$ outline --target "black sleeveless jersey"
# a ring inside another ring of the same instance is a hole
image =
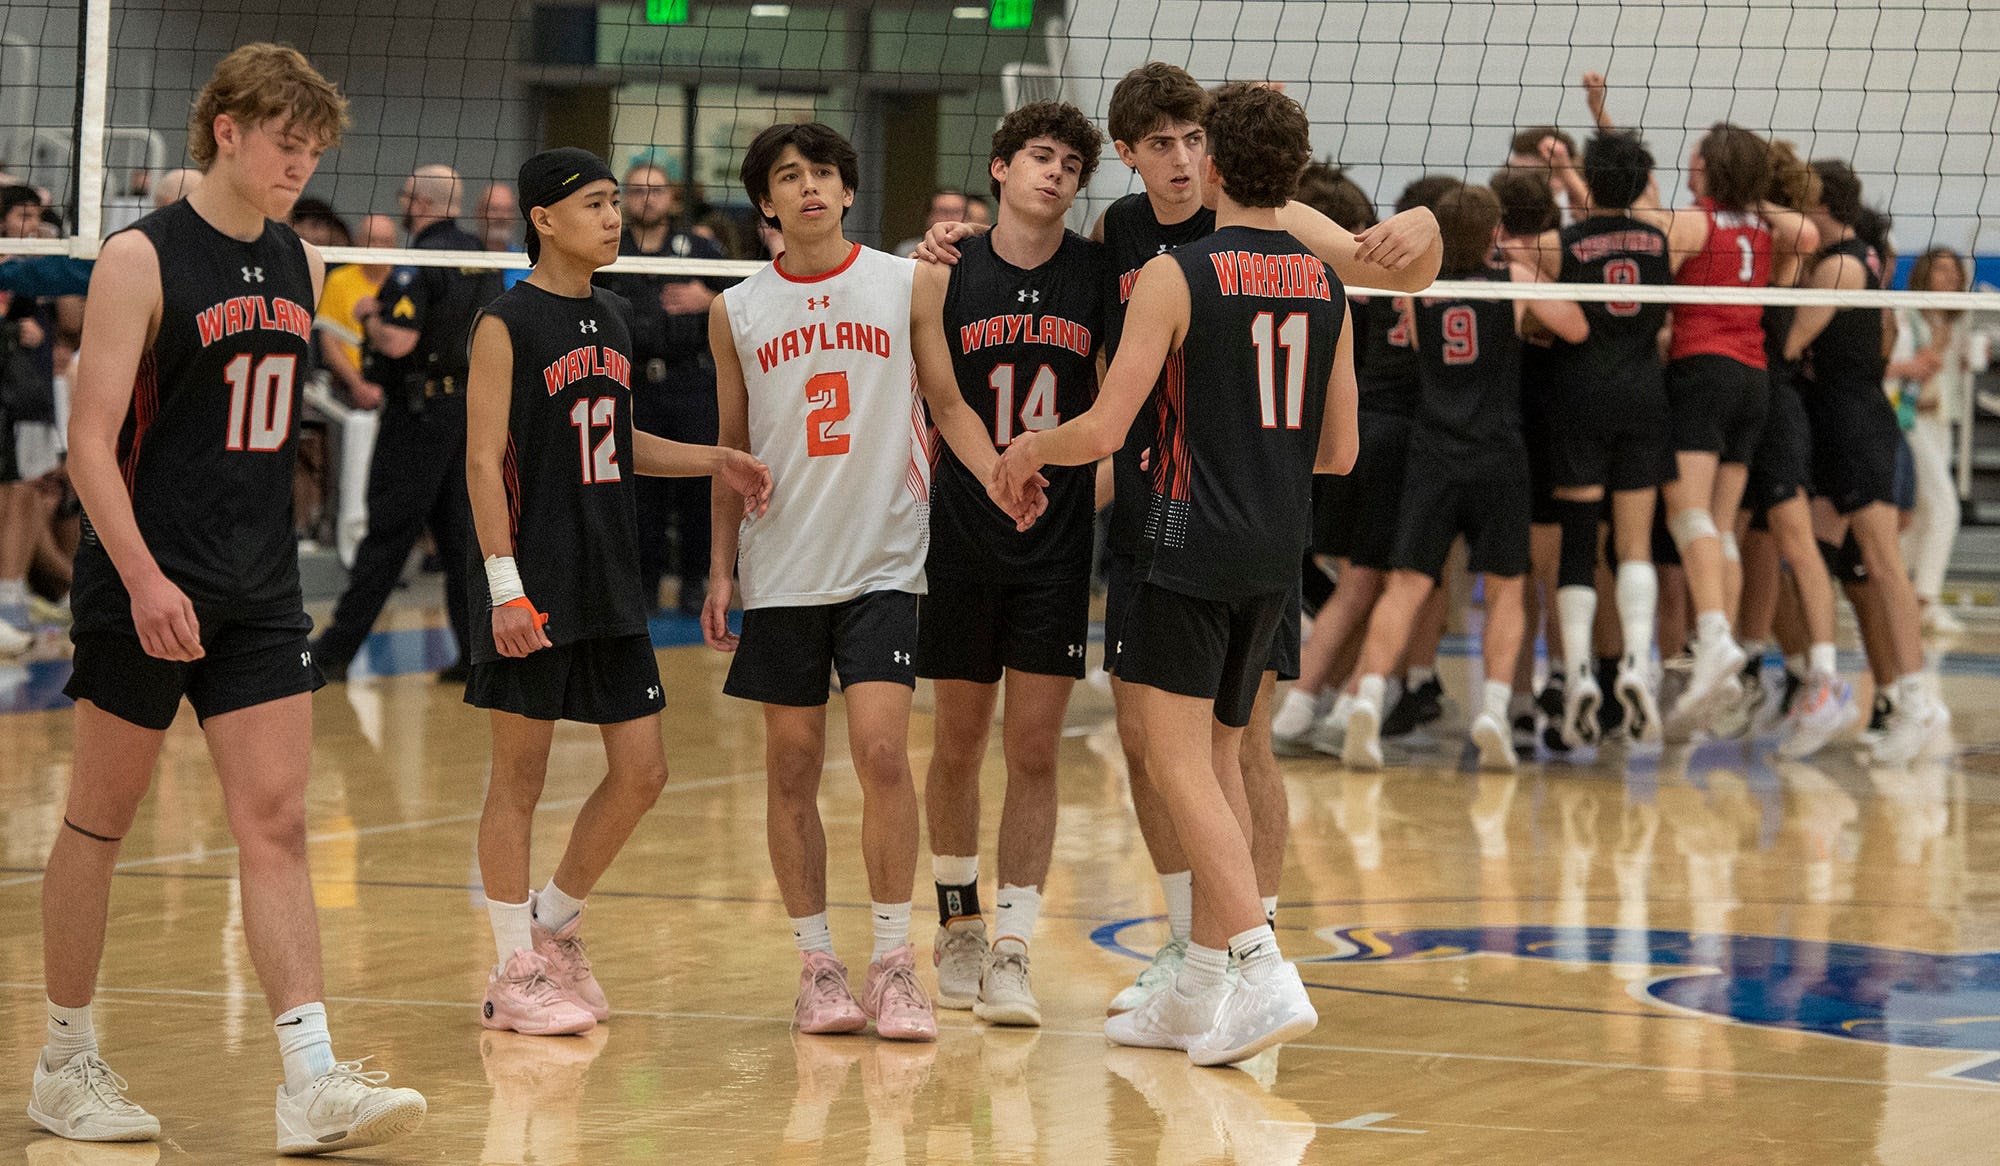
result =
[[[1310,535],[1312,480],[1328,386],[1342,324],[1345,291],[1337,276],[1290,233],[1231,226],[1173,252],[1190,289],[1190,327],[1181,347],[1169,355],[1149,408],[1154,425],[1151,496],[1141,557],[1148,580],[1170,590],[1213,600],[1288,591],[1297,586],[1299,565]]]
[[[1883,353],[1883,313],[1875,307],[1836,310],[1826,325],[1802,354],[1803,374],[1820,392],[1836,392],[1872,403],[1887,400],[1881,388],[1887,365]],[[1836,255],[1852,256],[1863,266],[1866,290],[1878,290],[1881,285],[1882,263],[1874,248],[1856,237],[1824,247],[1815,258],[1815,263]]]
[[[1215,211],[1203,207],[1181,223],[1162,225],[1153,212],[1149,196],[1143,190],[1118,199],[1104,213],[1102,229],[1113,286],[1107,303],[1106,358],[1114,358],[1132,291],[1143,265],[1158,256],[1210,235],[1215,227]],[[1153,427],[1143,408],[1121,449],[1113,456],[1115,492],[1108,540],[1114,554],[1137,555],[1145,538],[1145,520],[1149,483],[1139,464],[1153,437]]]
[[[1104,336],[1105,279],[1101,246],[1068,232],[1054,257],[1032,270],[1020,269],[996,255],[986,234],[962,242],[960,261],[952,270],[942,311],[958,386],[968,405],[983,418],[996,449],[1004,449],[1021,432],[1051,428],[1088,410],[1095,395],[1095,356]],[[1048,510],[1025,534],[987,496],[983,486],[947,447],[942,447],[932,482],[928,574],[1001,583],[1041,582],[1086,577],[1091,571],[1094,533],[1094,466],[1048,466]]]
[[[1658,336],[1669,315],[1669,306],[1661,303],[1581,302],[1591,332],[1581,345],[1555,340],[1553,369],[1562,387],[1609,400],[1664,392],[1664,371],[1659,359]],[[1670,285],[1674,281],[1664,233],[1651,225],[1623,215],[1590,217],[1561,230],[1560,283]]]
[[[271,220],[253,243],[236,240],[215,229],[184,200],[147,215],[128,228],[144,234],[157,254],[163,299],[158,333],[142,357],[116,451],[139,531],[163,573],[189,597],[200,619],[260,619],[302,611],[292,500],[297,431],[316,299],[304,246],[288,226]],[[87,518],[76,558],[76,615],[83,627],[128,625],[130,598]]]
[[[1359,408],[1367,412],[1409,417],[1419,390],[1416,355],[1411,346],[1407,327],[1395,297],[1369,296],[1348,296],[1354,331],[1352,342],[1359,397]]]
[[[1420,399],[1410,453],[1443,460],[1455,469],[1490,479],[1499,474],[1526,475],[1527,469],[1521,414],[1522,342],[1518,334],[1513,301],[1419,297],[1414,305]],[[1462,276],[1466,280],[1510,282],[1512,273],[1504,266]]]
[[[1767,368],[1772,374],[1773,383],[1783,382],[1789,383],[1795,370],[1795,363],[1785,359],[1785,348],[1797,308],[1791,305],[1768,305],[1763,308],[1761,323],[1764,333],[1764,348]]]
[[[512,396],[503,473],[517,565],[526,595],[549,619],[544,631],[553,645],[643,633],[648,630],[637,546],[631,406],[632,346],[628,305],[615,293],[599,288],[586,298],[562,297],[524,281],[496,298],[484,311],[506,323],[513,350]],[[491,606],[476,539],[467,583],[474,612]],[[489,619],[472,619],[473,662],[497,660]]]

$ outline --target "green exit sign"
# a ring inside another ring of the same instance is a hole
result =
[[[657,25],[682,25],[688,23],[690,14],[690,0],[645,0],[645,19],[648,24]]]
[[[1033,0],[992,0],[989,19],[991,28],[998,30],[1030,29],[1033,23]]]

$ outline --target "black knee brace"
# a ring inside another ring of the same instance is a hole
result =
[[[1868,576],[1861,559],[1858,545],[1850,532],[1846,540],[1838,545],[1817,539],[1817,546],[1831,576],[1841,584],[1858,584],[1867,582]]]
[[[1559,499],[1553,503],[1562,534],[1558,576],[1559,586],[1594,586],[1599,539],[1599,516],[1603,507],[1602,501],[1588,502]]]

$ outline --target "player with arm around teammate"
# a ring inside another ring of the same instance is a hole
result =
[[[1145,401],[1156,399],[1147,531],[1119,666],[1140,714],[1150,771],[1193,870],[1194,922],[1185,960],[1171,985],[1106,1023],[1107,1036],[1121,1044],[1185,1049],[1197,1064],[1231,1064],[1310,1031],[1317,1019],[1294,967],[1283,961],[1260,901],[1240,759],[1243,736],[1281,618],[1286,618],[1308,540],[1313,471],[1347,472],[1358,450],[1356,393],[1343,287],[1327,265],[1278,225],[1278,215],[1311,154],[1304,111],[1282,93],[1245,84],[1221,89],[1203,120],[1214,149],[1203,161],[1206,185],[1218,195],[1217,231],[1147,263],[1133,292],[1124,342],[1093,409],[1056,429],[1020,435],[1002,458],[999,483],[1005,496],[1044,465],[1088,465],[1120,447]],[[1224,978],[1232,954],[1242,970],[1234,987]]]
[[[642,593],[632,475],[713,477],[760,509],[770,493],[769,470],[743,451],[669,441],[632,430],[632,348],[627,305],[614,293],[592,287],[591,275],[617,259],[620,223],[616,181],[608,166],[585,150],[564,148],[539,153],[522,165],[519,182],[533,272],[489,305],[474,330],[469,381],[467,479],[483,566],[470,599],[491,613],[474,625],[467,703],[490,710],[494,761],[479,832],[479,861],[497,953],[481,1012],[484,1027],[538,1035],[585,1032],[611,1013],[578,934],[587,897],[668,778],[658,720],[664,701]],[[540,893],[529,891],[529,858],[533,816],[545,780],[555,721],[561,718],[599,725],[609,772],[581,809],[560,864]]]

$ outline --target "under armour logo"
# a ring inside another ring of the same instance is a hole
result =
[[[241,268],[243,282],[252,282],[261,283],[265,281],[265,276],[261,267],[246,266]]]
[[[648,699],[657,700],[660,696],[660,689],[658,685],[650,686],[647,690],[647,695]]]
[[[1122,655],[1123,645],[1121,640],[1115,645],[1114,652],[1117,654]]]
[[[1074,658],[1084,656],[1084,646],[1080,644],[1072,644],[1067,646],[1067,656]]]
[[[580,333],[596,333],[598,330],[598,322],[593,319],[579,321],[580,329]]]
[[[823,295],[818,297],[806,296],[806,306],[809,311],[824,309],[830,307],[830,296]]]
[[[912,656],[908,653],[899,651],[895,651],[891,653],[894,662],[900,665],[908,665],[912,663]]]
[[[1165,243],[1160,243],[1157,248],[1156,254],[1167,254],[1171,249],[1169,245]]]
[[[302,667],[310,667],[311,663],[311,654],[309,651],[301,652],[301,661]]]
[[[1024,303],[1034,303],[1038,304],[1040,299],[1039,291],[1032,289],[1021,289],[1017,291],[1017,302]]]

